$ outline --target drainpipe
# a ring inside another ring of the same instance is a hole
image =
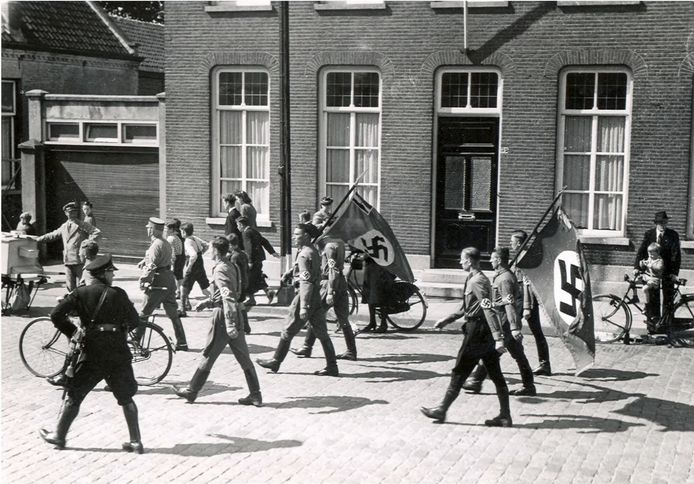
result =
[[[278,6],[280,21],[280,141],[281,147],[279,173],[281,180],[280,210],[281,214],[280,229],[281,251],[282,260],[281,264],[283,273],[291,264],[291,236],[292,232],[291,213],[291,168],[290,145],[290,90],[289,67],[289,33],[288,2],[279,2]]]

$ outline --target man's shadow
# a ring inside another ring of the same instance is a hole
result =
[[[291,401],[276,403],[272,402],[263,404],[266,407],[281,409],[299,408],[308,409],[324,409],[326,410],[310,412],[312,414],[330,414],[352,410],[369,405],[384,405],[390,402],[383,400],[372,400],[364,397],[333,395],[327,396],[289,397]]]

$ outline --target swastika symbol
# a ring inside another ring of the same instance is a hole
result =
[[[577,287],[577,280],[583,281],[580,272],[580,268],[574,264],[570,264],[567,278],[567,269],[565,260],[560,259],[558,261],[561,280],[561,289],[571,297],[571,305],[560,300],[559,308],[560,312],[568,315],[574,318],[577,314],[577,309],[576,300],[579,299],[583,291]]]
[[[386,239],[380,236],[375,236],[371,238],[371,245],[367,245],[367,241],[362,237],[361,240],[363,247],[367,249],[367,253],[373,258],[377,259],[381,259],[381,252],[383,251],[384,254],[382,258],[387,261],[389,257],[388,247],[381,243],[386,241]]]

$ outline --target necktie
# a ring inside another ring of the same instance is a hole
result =
[[[661,245],[662,245],[662,232],[658,232],[657,239],[657,243]]]

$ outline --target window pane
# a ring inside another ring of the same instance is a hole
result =
[[[351,88],[351,73],[347,72],[332,72],[327,74],[326,99],[326,105],[330,107],[345,107],[350,106]]]
[[[591,152],[591,131],[592,117],[586,116],[565,116],[564,149],[565,152]]]
[[[155,125],[123,125],[124,133],[124,142],[129,143],[134,143],[152,141],[156,141],[157,129]]]
[[[566,185],[568,190],[589,190],[590,165],[590,155],[564,155],[564,185]]]
[[[379,77],[378,73],[371,72],[369,73],[358,72],[354,74],[354,107],[379,107]]]
[[[3,117],[2,120],[2,160],[13,158],[12,153],[13,147],[12,138],[13,140],[12,131],[12,119],[8,117]],[[5,166],[3,162],[3,171]]]
[[[14,86],[16,85],[12,82],[2,81],[2,113],[15,113],[15,91]]]
[[[360,184],[356,191],[370,204],[375,207],[377,206],[377,202],[378,186],[369,186]]]
[[[269,182],[265,181],[261,182],[253,181],[248,181],[246,190],[254,204],[254,206],[259,214],[269,214]]]
[[[356,166],[355,173],[355,177],[359,176],[366,170],[364,177],[362,178],[362,182],[367,183],[378,183],[378,150],[355,150],[355,156]]]
[[[569,73],[566,77],[566,109],[592,109],[594,105],[595,77],[595,73]]]
[[[467,106],[468,73],[444,73],[442,77],[441,107],[458,107],[463,108]]]
[[[598,119],[598,144],[597,148],[598,152],[603,152],[624,153],[624,141],[625,117],[610,117],[600,116]]]
[[[50,140],[53,140],[70,138],[79,139],[79,125],[76,123],[48,123],[48,135]]]
[[[326,194],[334,200],[342,200],[347,193],[349,188],[347,185],[343,185],[327,184],[326,187]]]
[[[562,205],[566,213],[577,228],[588,228],[588,194],[564,193]]]
[[[349,129],[350,125],[350,114],[327,113],[327,146],[342,147],[348,147],[350,143]]]
[[[257,112],[249,111],[246,115],[247,122],[246,135],[248,144],[269,145],[269,112]]]
[[[596,158],[596,191],[622,191],[623,187],[624,169],[624,160],[623,156],[606,156],[598,155]]]
[[[241,178],[241,147],[220,147],[221,178]]]
[[[472,184],[471,191],[471,211],[481,210],[486,211],[491,209],[491,167],[492,161],[490,157],[471,157],[472,167],[471,180]]]
[[[471,88],[470,101],[471,107],[482,108],[495,108],[497,104],[498,75],[495,73],[471,73]]]
[[[238,111],[219,111],[220,119],[220,143],[224,145],[233,144],[242,144],[242,112]]]
[[[598,109],[602,109],[621,110],[626,109],[627,79],[626,73],[598,73],[598,88],[597,99]]]
[[[223,72],[219,74],[219,92],[218,101],[219,105],[242,105],[242,72]]]
[[[268,106],[268,77],[266,73],[262,72],[247,72],[245,75],[245,103],[250,106]]]
[[[118,139],[117,130],[117,124],[86,124],[85,127],[86,140],[112,140],[116,141]]]
[[[232,180],[223,180],[220,184],[221,189],[220,193],[224,194],[229,193],[233,193],[237,191],[242,190],[242,182],[236,180],[230,181]],[[224,207],[220,196],[220,203],[218,209],[220,213],[225,213]]]
[[[378,147],[379,145],[378,133],[379,115],[377,114],[356,114],[356,147]]]
[[[264,147],[247,147],[247,172],[246,177],[249,179],[264,179],[268,178],[267,170],[268,148]]]
[[[349,150],[344,150],[328,149],[326,155],[327,155],[326,166],[326,182],[339,182],[346,183],[350,182],[349,173]]]
[[[595,202],[593,222],[593,228],[597,230],[617,230],[621,228],[622,224],[622,195],[604,195],[596,194],[595,198]]]
[[[460,210],[464,209],[465,178],[465,158],[460,156],[447,156],[445,159],[445,184],[444,203],[445,209],[456,210]]]

